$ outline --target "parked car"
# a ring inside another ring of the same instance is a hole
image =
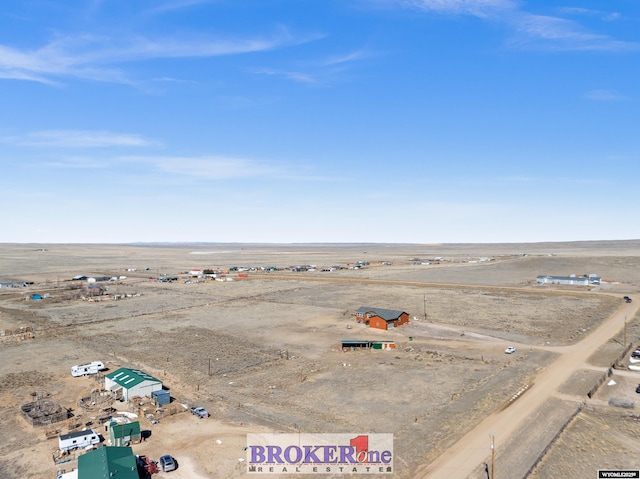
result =
[[[192,407],[190,410],[191,413],[199,417],[200,418],[208,418],[209,414],[205,408],[201,407]]]
[[[624,302],[631,303],[632,301],[632,300],[629,296],[625,296],[622,298],[626,301]]]
[[[177,467],[176,463],[174,459],[171,455],[164,455],[160,457],[159,462],[161,468],[163,472],[167,472],[175,470]]]
[[[636,389],[636,393],[640,393],[640,383]]]
[[[506,348],[505,351],[506,354],[511,354],[515,352],[516,350],[516,348],[512,346],[510,346]]]

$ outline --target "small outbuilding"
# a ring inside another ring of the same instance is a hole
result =
[[[395,343],[392,341],[382,341],[360,340],[345,340],[347,339],[341,341],[342,352],[361,350],[371,350],[369,349],[378,350],[390,350],[395,349]]]
[[[387,330],[408,323],[409,319],[409,314],[403,311],[368,307],[360,307],[356,312],[356,321],[364,323],[368,325],[372,328]]]
[[[153,391],[151,395],[152,400],[154,400],[157,406],[161,407],[170,403],[170,394],[169,390],[161,389],[162,390]]]
[[[117,396],[127,401],[135,396],[144,396],[151,397],[152,392],[162,390],[162,382],[154,377],[140,370],[127,368],[121,368],[105,376],[105,390],[111,391]]]
[[[350,351],[348,350],[354,351],[358,349],[370,349],[372,346],[372,342],[368,340],[345,340],[347,339],[341,341],[341,346],[343,351]]]
[[[142,438],[140,424],[137,420],[130,423],[120,423],[112,422],[109,427],[110,442],[112,446],[127,446],[133,443],[140,442]]]

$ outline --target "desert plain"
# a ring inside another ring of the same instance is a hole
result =
[[[134,452],[154,459],[169,453],[178,460],[178,470],[154,476],[181,479],[268,477],[246,472],[246,435],[252,433],[393,433],[394,443],[393,473],[379,477],[486,478],[489,467],[497,478],[596,478],[598,469],[640,470],[640,416],[635,405],[640,372],[629,369],[629,351],[640,341],[640,240],[513,244],[138,244],[132,245],[0,244],[0,282],[29,282],[28,287],[0,288],[0,331],[9,333],[0,337],[0,479],[55,478],[58,471],[75,468],[74,460],[55,463],[56,435],[96,422],[100,410],[81,408],[77,401],[101,387],[101,377],[71,377],[70,367],[99,359],[110,371],[129,366],[151,373],[170,388],[174,415],[144,409],[138,418],[150,437],[133,447]],[[74,418],[51,427],[32,427],[21,415],[20,406],[43,396],[69,409]],[[385,332],[355,321],[355,312],[361,305],[409,312],[410,323]],[[566,276],[596,274],[602,282],[586,286],[537,284],[538,275]],[[394,341],[394,350],[344,350],[342,340]],[[76,276],[118,278],[104,283],[104,296],[88,298],[86,281],[72,280]],[[201,420],[185,411],[183,405],[205,406],[212,416]],[[230,282],[192,276],[189,271],[213,269]],[[116,402],[109,406],[131,412],[130,405]],[[312,266],[313,271],[291,271],[292,266]],[[29,299],[32,293],[47,296],[39,302]],[[162,277],[176,277],[176,282],[157,282]],[[505,354],[506,346],[515,346],[515,354]]]

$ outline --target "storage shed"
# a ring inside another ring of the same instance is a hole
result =
[[[141,441],[141,430],[139,421],[128,423],[120,423],[112,422],[109,428],[110,442],[112,446],[126,446],[132,443],[136,443]]]
[[[361,350],[363,349],[368,350],[372,349],[375,350],[390,350],[395,349],[395,345],[394,341],[382,341],[360,340],[342,340],[341,342],[342,352]]]
[[[162,390],[153,391],[151,395],[152,398],[155,402],[158,407],[166,405],[170,403],[170,394],[169,390],[161,389]]]
[[[375,350],[391,350],[395,349],[395,343],[392,341],[374,341],[372,344],[372,348]]]
[[[349,350],[354,351],[357,349],[370,349],[372,345],[372,341],[366,340],[341,340],[341,346],[343,351],[347,351]]]
[[[151,397],[152,392],[162,390],[162,382],[150,375],[137,369],[121,368],[105,376],[105,389],[114,393],[118,396],[127,401],[135,396],[146,396]]]

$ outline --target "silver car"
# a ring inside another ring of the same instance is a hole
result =
[[[175,470],[177,466],[175,461],[173,457],[170,455],[164,455],[160,457],[159,463],[161,467],[163,472],[167,472]]]

